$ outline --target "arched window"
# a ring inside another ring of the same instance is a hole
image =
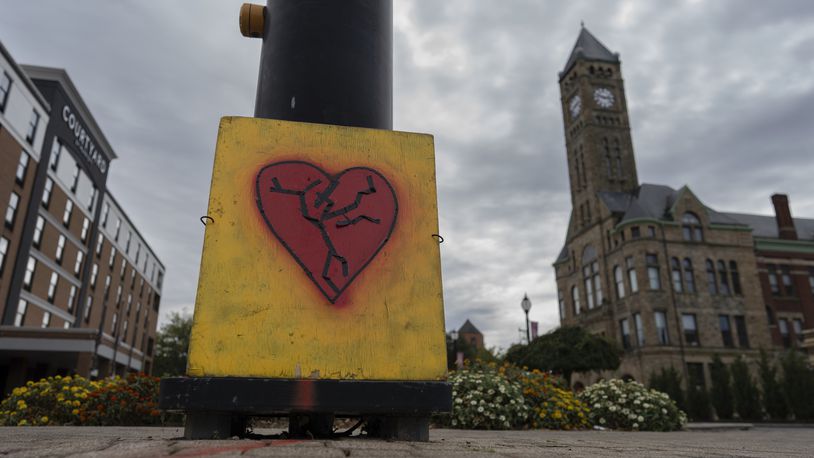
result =
[[[734,294],[738,295],[742,295],[742,290],[738,271],[737,267],[737,263],[733,260],[729,262],[730,272],[732,282],[732,286]]]
[[[719,260],[717,264],[719,279],[720,293],[726,295],[731,295],[727,273],[726,265],[724,261]]]
[[[562,321],[565,317],[565,299],[562,290],[558,290],[558,298],[559,310],[560,320]]]
[[[574,312],[575,315],[579,315],[581,311],[580,297],[578,288],[576,285],[571,288],[571,296]]]
[[[702,241],[703,237],[700,220],[698,218],[694,213],[688,212],[682,216],[682,231],[684,240],[691,241]]]
[[[625,297],[625,291],[624,276],[622,270],[619,265],[615,265],[613,270],[616,289],[617,298],[621,299]]]
[[[603,297],[599,272],[599,266],[596,251],[590,244],[584,248],[582,256],[583,279],[586,292],[587,306],[589,310],[602,304]]]
[[[685,258],[683,262],[684,277],[684,281],[686,285],[687,292],[691,293],[695,293],[696,289],[694,279],[694,274],[691,260],[689,258]]]
[[[706,259],[706,274],[708,285],[708,290],[710,294],[718,294],[718,290],[715,269],[714,264],[712,260]]]
[[[671,271],[674,290],[679,293],[683,292],[682,276],[679,259],[674,256],[671,260]]]

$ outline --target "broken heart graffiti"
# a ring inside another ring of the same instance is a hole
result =
[[[259,211],[273,234],[289,252],[326,298],[333,303],[376,256],[387,242],[396,224],[398,205],[395,191],[386,178],[376,170],[365,167],[353,167],[331,176],[315,165],[302,161],[286,161],[265,165],[256,175],[256,198]]]

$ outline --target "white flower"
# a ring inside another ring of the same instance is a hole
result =
[[[644,421],[644,417],[642,416],[638,416],[637,421],[642,422]]]
[[[662,414],[667,414],[667,409],[662,408],[661,410]]]
[[[607,421],[603,418],[600,418],[599,421],[600,424],[605,424],[606,422]]]
[[[463,402],[464,401],[460,398],[456,398],[455,401],[455,403],[459,404]]]
[[[477,409],[478,412],[483,412],[484,410],[483,406],[479,406]]]
[[[505,421],[505,417],[504,415],[500,415],[499,418],[501,421]]]
[[[638,423],[634,423],[632,426],[633,429],[638,429],[639,427]]]
[[[457,425],[457,421],[456,419],[452,419],[451,423],[453,426]]]
[[[472,405],[476,405],[477,403],[477,401],[473,400],[469,403]]]

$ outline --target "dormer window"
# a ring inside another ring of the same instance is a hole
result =
[[[703,235],[700,221],[694,213],[688,212],[682,216],[682,223],[683,239],[687,241],[703,241]]]

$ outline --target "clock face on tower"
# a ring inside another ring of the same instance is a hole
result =
[[[570,99],[569,103],[569,107],[572,118],[576,118],[580,114],[581,110],[581,106],[582,104],[580,95],[575,95]]]
[[[604,108],[609,108],[613,106],[614,102],[614,97],[612,92],[607,88],[602,87],[594,90],[593,96],[594,100],[599,107]]]

